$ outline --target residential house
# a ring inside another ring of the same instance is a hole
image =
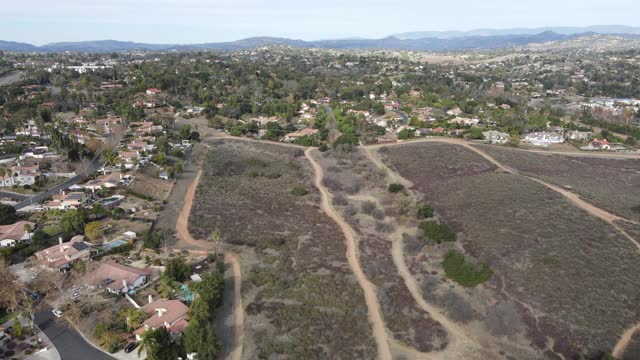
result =
[[[451,109],[446,112],[448,115],[452,115],[457,116],[461,115],[464,112],[458,107],[454,107],[456,108]]]
[[[19,163],[15,166],[11,167],[11,172],[10,176],[2,181],[2,186],[23,185],[33,185],[38,177],[42,175],[37,164],[36,165],[22,166]]]
[[[404,130],[410,131],[414,131],[415,129],[415,128],[409,125],[399,125],[395,130],[396,134],[398,134]]]
[[[138,288],[147,283],[151,275],[151,271],[143,270],[115,263],[101,263],[99,267],[88,276],[87,281],[93,287],[106,289],[108,292],[116,294],[123,294]]]
[[[121,165],[123,165],[128,169],[133,169],[138,161],[142,158],[139,151],[121,151],[118,153],[118,157],[120,160]]]
[[[154,125],[153,122],[143,121],[141,122],[133,122],[129,124],[130,129],[134,130],[138,135],[146,135],[157,132],[163,131],[163,129],[162,125]]]
[[[37,146],[37,147],[26,149],[23,151],[19,158],[22,160],[29,158],[43,159],[48,152],[48,147],[46,146]]]
[[[591,132],[579,131],[569,131],[566,133],[566,137],[570,140],[576,140],[580,141],[587,140],[591,138],[592,134]]]
[[[607,140],[603,140],[595,139],[589,143],[589,149],[596,150],[610,150],[611,148],[610,144]]]
[[[21,127],[17,129],[16,128],[15,134],[24,136],[41,137],[43,134],[41,130],[39,129],[34,120],[29,120],[25,125]]]
[[[448,121],[450,122],[450,123],[463,125],[468,126],[477,126],[479,123],[479,119],[475,118],[473,119],[467,118],[457,117]]]
[[[178,300],[174,300],[162,299],[154,301],[149,295],[149,303],[140,308],[149,318],[143,322],[142,326],[135,331],[136,339],[140,341],[144,332],[150,330],[155,330],[161,327],[165,327],[169,333],[175,336],[181,334],[188,324],[188,317],[189,307]]]
[[[73,263],[81,261],[87,261],[91,260],[92,249],[93,249],[90,243],[84,241],[84,236],[80,235],[74,237],[68,242],[63,242],[61,237],[58,244],[43,250],[36,252],[35,257],[39,261],[41,266],[51,270],[66,270],[70,268]]]
[[[528,134],[527,134],[523,140],[523,142],[531,143],[532,145],[539,146],[543,146],[547,147],[552,144],[558,144],[564,142],[564,136],[561,134],[553,132],[533,132]]]
[[[112,133],[112,132],[116,126],[121,124],[123,119],[114,117],[107,117],[109,118],[100,119],[95,121],[95,127],[97,132],[103,134],[108,134]]]
[[[114,172],[109,174],[100,176],[97,179],[91,180],[86,183],[82,185],[84,189],[90,190],[94,192],[103,188],[114,188],[127,182],[126,180],[120,172]]]
[[[35,229],[35,223],[26,221],[19,221],[13,224],[5,225],[0,226],[0,247],[13,247],[18,243],[24,241],[28,241],[33,234],[26,231],[25,226],[29,225],[31,229]]]
[[[52,209],[65,210],[78,209],[85,206],[88,202],[89,198],[86,193],[82,192],[64,192],[52,196],[52,200],[48,201],[45,205],[45,209]]]
[[[306,128],[296,132],[286,134],[284,138],[283,137],[283,141],[289,142],[294,141],[304,136],[313,135],[319,133],[319,129],[314,129]]]
[[[161,94],[162,91],[160,89],[154,88],[150,88],[146,90],[146,94],[149,95],[157,95]]]
[[[502,132],[501,132],[494,130],[489,130],[491,131],[486,131],[482,133],[484,138],[484,142],[486,143],[499,144],[504,144],[509,142],[510,138],[509,134]]]

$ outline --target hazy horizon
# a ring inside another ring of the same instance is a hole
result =
[[[134,2],[123,0],[113,0],[107,4],[95,1],[69,0],[27,0],[4,4],[0,17],[0,32],[2,40],[25,42],[38,45],[55,42],[102,40],[115,40],[152,43],[197,43],[230,41],[257,36],[268,36],[307,40],[361,37],[366,38],[379,38],[400,33],[422,31],[466,31],[480,29],[532,28],[545,27],[580,27],[606,25],[640,26],[637,14],[640,10],[640,3],[628,0],[613,0],[607,3],[587,3],[575,0],[563,2],[544,0],[531,4],[522,4],[504,0],[478,3],[470,0],[463,0],[438,4],[428,4],[415,0],[403,1],[401,5],[388,0],[354,0],[349,2],[330,0],[319,3],[279,0],[266,3],[256,0],[222,0],[215,3],[196,0],[138,0]]]

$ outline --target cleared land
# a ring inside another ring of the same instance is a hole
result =
[[[472,302],[468,313],[471,320],[481,316],[495,334],[524,333],[533,345],[553,356],[553,352],[572,358],[582,354],[592,356],[611,351],[623,332],[640,320],[635,303],[640,293],[636,275],[640,269],[640,258],[635,247],[607,223],[577,207],[560,194],[535,181],[501,171],[495,165],[468,149],[455,145],[428,143],[417,143],[381,149],[386,163],[414,185],[413,189],[432,205],[438,216],[453,227],[466,253],[488,263],[494,271],[493,279],[476,294],[472,294],[471,299],[483,296],[483,291],[492,291],[499,302],[484,307],[484,313],[475,314],[481,307]],[[426,297],[431,290],[439,293],[437,301],[450,303],[457,298],[442,291],[439,276],[424,275],[423,268],[431,268],[437,274],[441,258],[436,254],[423,254],[416,257],[412,267],[423,284]],[[420,245],[414,238],[405,243],[411,249],[419,249]],[[449,302],[438,298],[449,295]]]
[[[240,254],[244,278],[249,280],[243,285],[244,301],[246,305],[244,358],[267,358],[278,357],[320,359],[375,358],[376,351],[362,291],[354,277],[345,256],[346,249],[340,228],[319,209],[320,196],[313,184],[311,169],[301,150],[264,143],[228,140],[213,141],[206,161],[189,220],[190,231],[195,238],[207,239],[218,228],[222,236],[222,242],[234,244],[245,249]],[[308,193],[303,196],[291,195],[291,189],[302,186]]]
[[[565,156],[556,154],[545,154],[514,150],[502,147],[494,146],[479,145],[476,147],[489,154],[501,163],[520,172],[520,173],[538,178],[562,187],[568,186],[585,200],[608,211],[631,220],[640,221],[640,212],[633,210],[634,206],[640,206],[640,192],[637,187],[640,182],[640,159],[622,159],[591,157]]]

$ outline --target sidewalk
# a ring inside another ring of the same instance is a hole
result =
[[[27,360],[62,360],[57,350],[54,345],[45,333],[39,329],[35,324],[34,326],[37,330],[36,336],[42,343],[45,348],[31,355],[26,357]]]

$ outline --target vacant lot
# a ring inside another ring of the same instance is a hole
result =
[[[640,285],[637,281],[637,274],[640,270],[640,257],[630,243],[606,223],[575,207],[560,195],[533,181],[514,175],[494,171],[494,166],[469,150],[455,145],[425,143],[381,148],[386,163],[415,185],[413,189],[432,205],[439,217],[454,227],[466,252],[489,264],[495,273],[487,288],[493,287],[499,296],[514,300],[530,340],[542,349],[551,344],[554,351],[573,358],[581,354],[592,356],[602,352],[609,352],[623,331],[640,320],[636,301],[640,296]],[[487,320],[499,323],[493,310],[483,314]],[[431,289],[434,280],[426,278],[425,289]],[[507,309],[501,309],[502,313],[514,312]]]
[[[300,150],[270,144],[223,140],[214,142],[208,155],[190,218],[190,232],[197,238],[208,238],[218,228],[224,242],[232,243],[247,249],[240,254],[244,279],[248,279],[243,289],[247,315],[245,322],[244,358],[332,359],[375,358],[375,348],[362,292],[354,278],[346,261],[344,241],[340,229],[319,209],[319,195],[312,182],[312,171]],[[304,187],[307,195],[297,196],[290,194],[293,187]]]
[[[132,184],[130,185],[130,189],[136,192],[147,196],[157,200],[162,200],[166,199],[171,190],[173,183],[172,181],[160,179],[157,174],[160,170],[152,166],[146,166],[143,170],[136,175]]]
[[[406,195],[388,193],[385,173],[373,165],[360,150],[346,153],[334,151],[327,152],[316,157],[325,172],[324,183],[334,196],[334,205],[355,231],[357,236],[361,265],[370,281],[377,286],[377,296],[380,302],[385,323],[395,339],[421,352],[438,351],[444,349],[448,342],[448,336],[442,325],[432,319],[428,313],[418,307],[395,267],[392,256],[392,236],[403,222],[401,218],[396,219],[393,212],[394,202],[401,201]]]
[[[610,212],[636,221],[640,220],[640,212],[634,211],[632,207],[640,205],[640,192],[637,187],[640,182],[640,160],[585,157],[534,153],[523,151],[518,151],[502,147],[480,145],[480,149],[488,153],[498,161],[524,174],[536,177],[560,186],[569,186],[584,199]]]

